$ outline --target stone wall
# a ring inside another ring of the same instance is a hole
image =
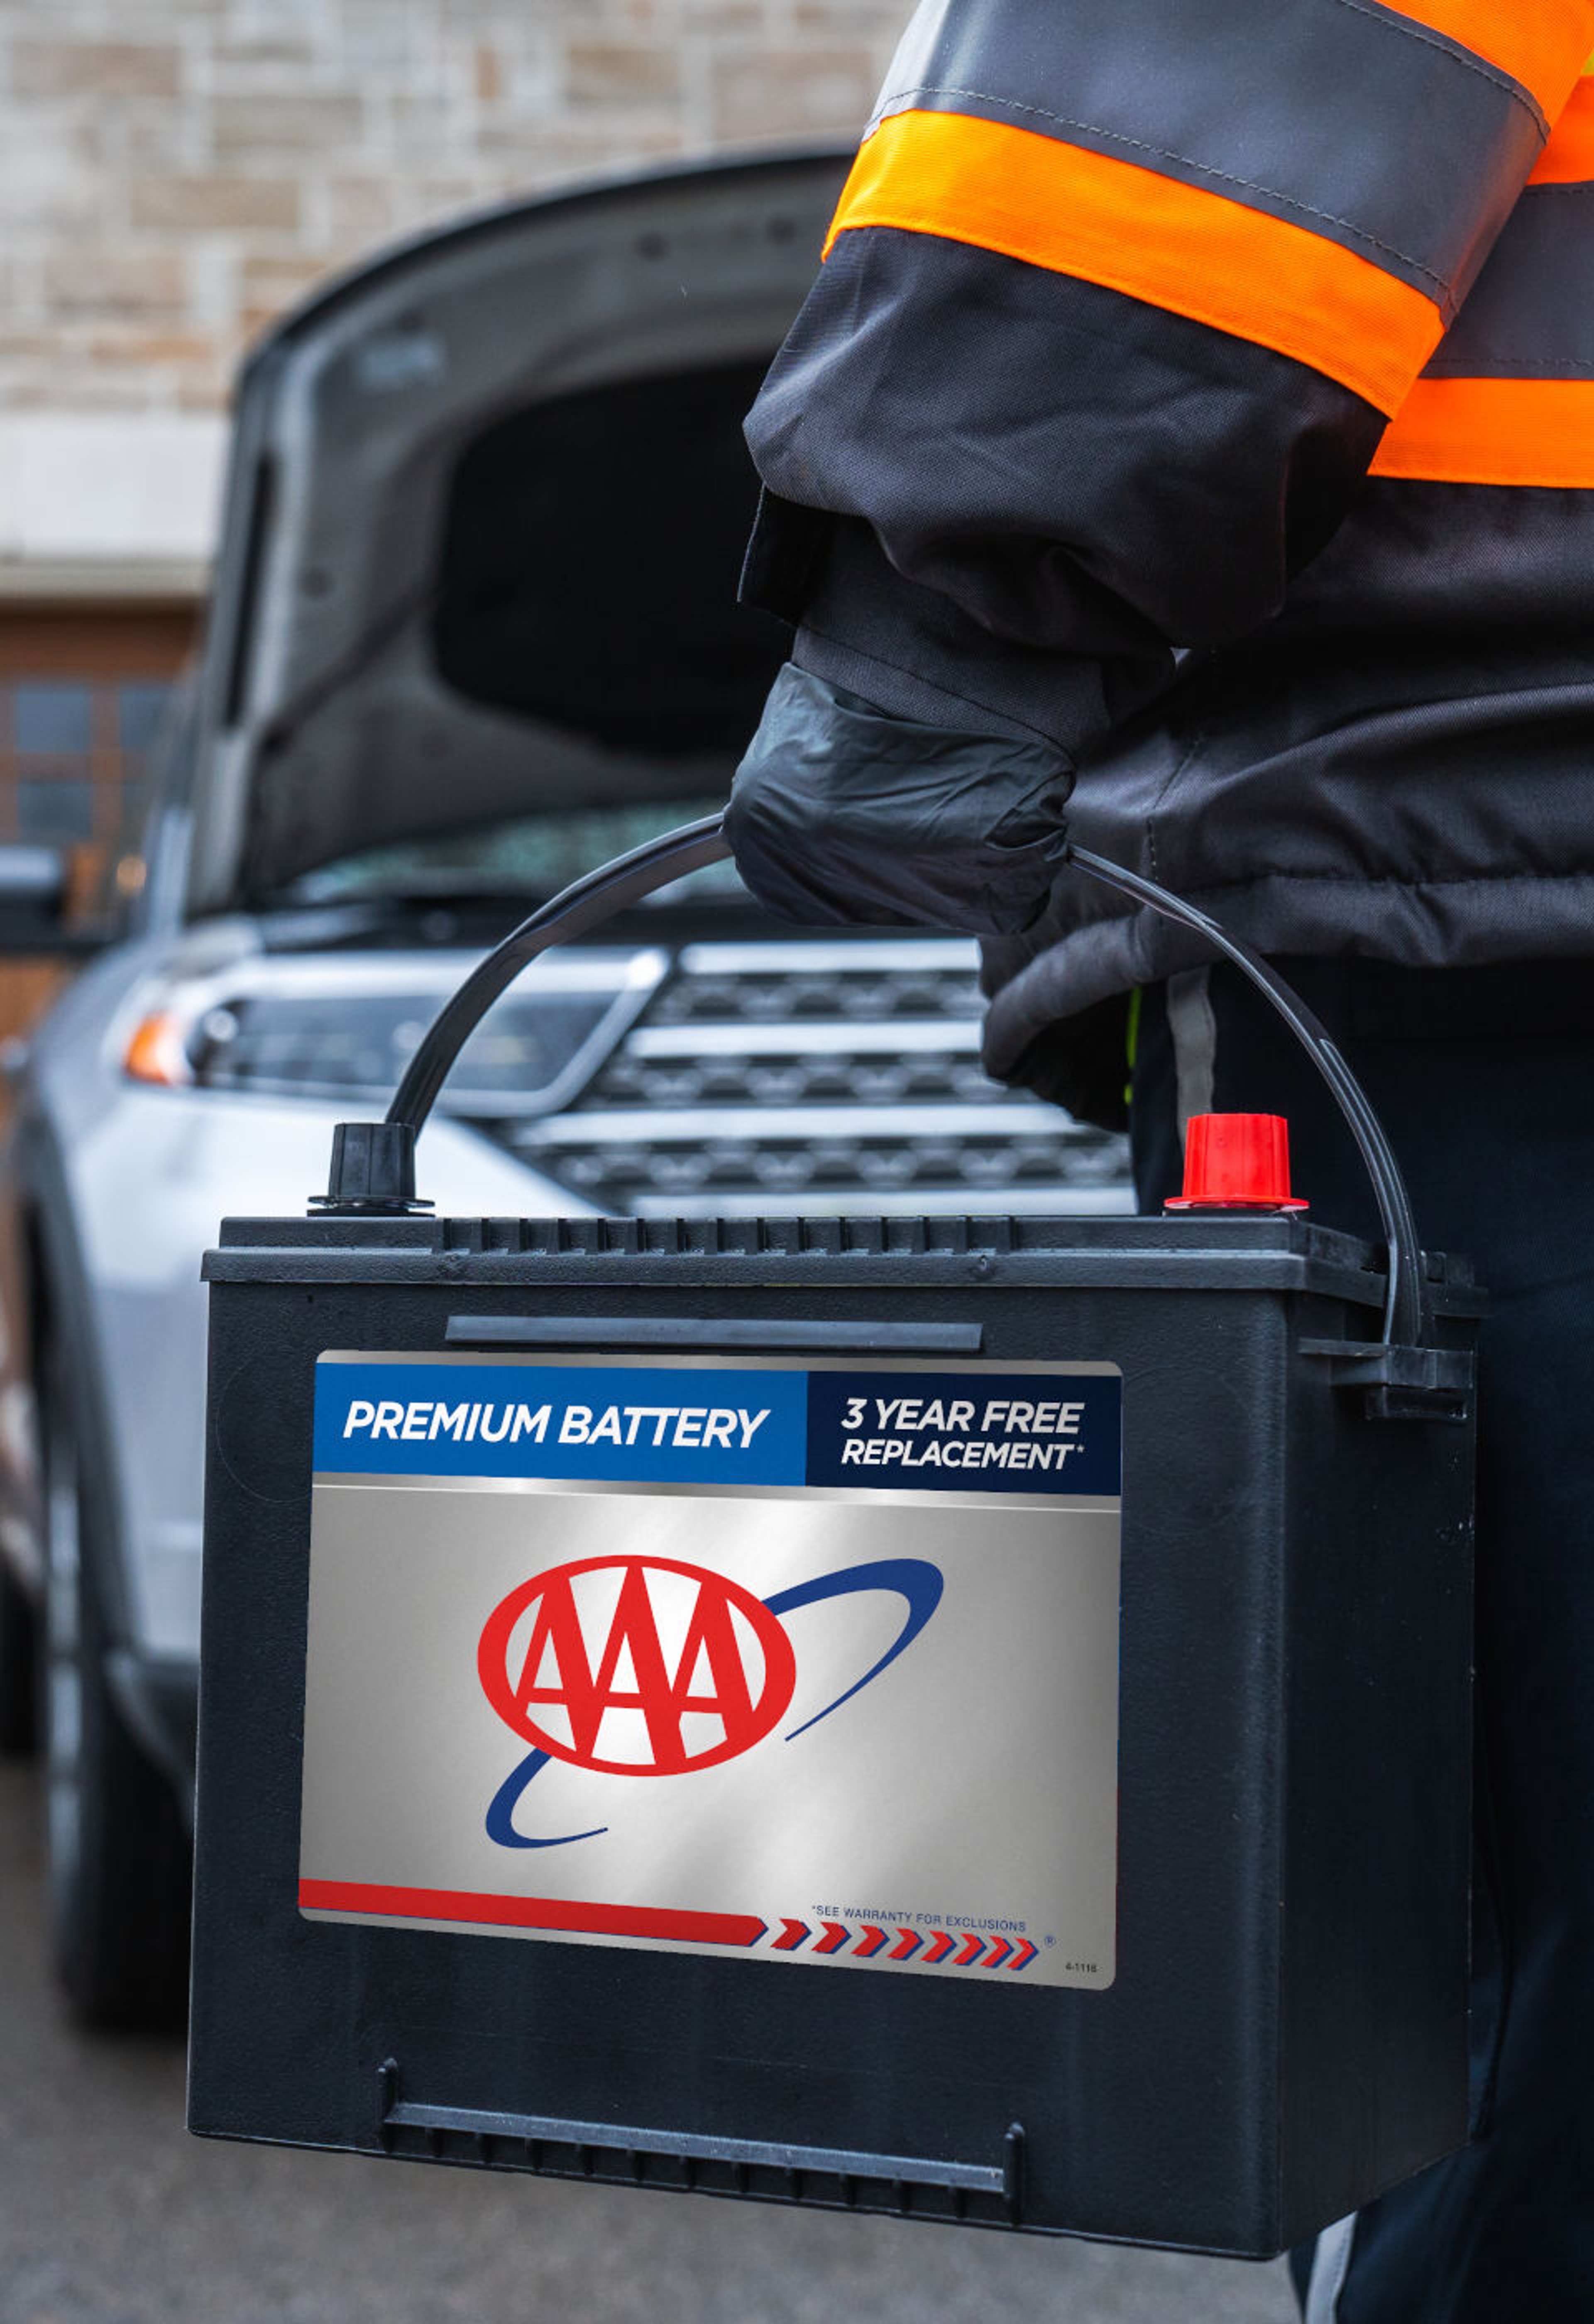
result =
[[[858,131],[913,0],[0,0],[0,603],[192,601],[204,586],[225,444],[228,383],[249,339],[326,272],[463,208],[647,159]]]
[[[267,319],[323,274],[388,239],[470,205],[640,159],[858,130],[911,0],[47,0],[0,1],[0,415],[214,416],[241,349]]]

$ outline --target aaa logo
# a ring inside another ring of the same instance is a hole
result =
[[[784,1618],[822,1600],[884,1590],[904,1600],[904,1618],[889,1647],[841,1693],[786,1737],[793,1742],[879,1677],[920,1633],[938,1606],[944,1584],[939,1569],[919,1559],[880,1561],[811,1580],[762,1600],[722,1574],[680,1561],[644,1554],[581,1560],[535,1576],[509,1593],[491,1612],[479,1638],[477,1671],[493,1711],[532,1749],[502,1786],[487,1812],[487,1833],[500,1846],[521,1849],[564,1845],[598,1831],[536,1839],[516,1829],[514,1813],[529,1784],[553,1759],[598,1774],[646,1777],[688,1775],[741,1756],[772,1734],[790,1707],[798,1682],[798,1651]]]
[[[550,1756],[597,1772],[648,1775],[676,1775],[718,1764],[751,1748],[774,1727],[790,1704],[797,1676],[795,1653],[779,1620],[750,1592],[722,1576],[673,1560],[630,1555],[570,1564],[523,1584],[496,1608],[481,1635],[477,1668],[489,1704],[505,1723]],[[615,1577],[619,1590],[594,1668],[577,1595],[585,1581],[588,1618]]]

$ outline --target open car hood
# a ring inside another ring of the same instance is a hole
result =
[[[784,649],[779,626],[735,604],[737,569],[757,492],[738,422],[812,277],[847,157],[827,152],[696,167],[513,205],[424,237],[337,283],[283,323],[248,364],[240,392],[210,627],[199,685],[190,908],[208,912],[255,904],[312,868],[362,849],[540,811],[721,794]]]

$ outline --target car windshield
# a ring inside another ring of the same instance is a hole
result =
[[[449,836],[382,846],[352,854],[305,875],[295,883],[287,900],[310,905],[380,899],[426,900],[442,896],[514,896],[544,900],[594,868],[676,826],[717,813],[723,798],[689,798],[521,817],[496,822]],[[742,900],[746,894],[728,860],[690,876],[694,899]],[[681,881],[655,892],[666,901],[687,884]]]

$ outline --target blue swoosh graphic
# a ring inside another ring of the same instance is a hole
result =
[[[576,1840],[600,1836],[608,1827],[599,1827],[586,1832],[544,1839],[524,1835],[514,1826],[514,1812],[527,1787],[552,1756],[540,1748],[534,1750],[514,1768],[495,1795],[487,1810],[485,1821],[487,1834],[496,1844],[508,1849],[539,1849],[570,1844]]]
[[[901,1559],[875,1562],[817,1579],[776,1594],[763,1601],[768,1610],[778,1618],[790,1611],[829,1599],[871,1590],[892,1590],[904,1598],[909,1610],[903,1627],[892,1646],[853,1685],[784,1738],[792,1741],[839,1708],[876,1678],[913,1642],[935,1612],[943,1593],[945,1581],[940,1570],[924,1561]]]

